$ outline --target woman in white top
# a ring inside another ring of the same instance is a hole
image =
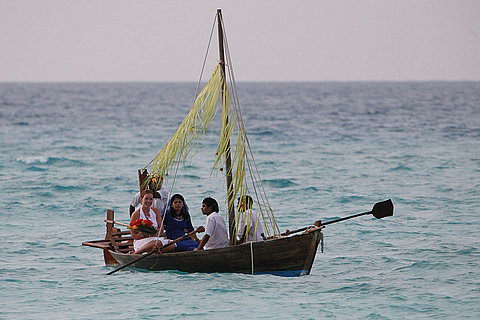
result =
[[[148,190],[143,193],[141,206],[131,215],[131,224],[138,219],[148,220],[152,222],[153,225],[158,232],[157,234],[160,234],[163,227],[163,221],[159,209],[152,207],[153,201],[153,191]],[[137,254],[148,252],[156,247],[160,247],[163,245],[168,244],[169,240],[163,237],[159,237],[155,234],[151,235],[143,233],[130,229],[132,237],[134,240],[134,253]],[[175,248],[175,244],[161,250],[161,252],[172,252]]]

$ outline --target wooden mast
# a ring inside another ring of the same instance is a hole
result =
[[[231,155],[230,140],[228,140],[227,145],[225,157],[226,180],[227,194],[228,216],[229,227],[230,241],[230,245],[233,245],[235,242],[235,217],[234,204],[233,193],[232,176]],[[224,43],[223,26],[223,21],[221,9],[217,9],[218,34],[219,50],[219,62],[221,66],[223,74],[222,97],[222,107],[226,102],[224,96],[224,91],[226,87],[225,59]],[[228,115],[226,119],[228,124]]]

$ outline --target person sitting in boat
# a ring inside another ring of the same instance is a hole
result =
[[[168,195],[168,190],[162,186],[163,178],[159,177],[158,175],[154,175],[151,180],[149,184],[149,190],[153,192],[154,199],[152,207],[159,209],[160,213],[163,215],[167,205]],[[141,203],[140,192],[137,192],[134,197],[130,204],[129,211],[131,217],[133,213],[139,207]]]
[[[253,206],[253,200],[248,194],[238,198],[238,212],[240,215],[238,233],[239,243],[254,241],[252,242],[260,241],[264,241],[264,232],[262,223],[254,211],[252,210]]]
[[[201,209],[203,214],[207,216],[206,221],[205,235],[203,236],[201,241],[198,247],[193,250],[195,251],[205,249],[212,249],[226,247],[229,245],[227,230],[224,220],[219,214],[219,209],[217,201],[211,197],[207,197],[202,201],[202,205]]]
[[[191,232],[195,229],[192,224],[188,206],[183,196],[179,194],[174,194],[169,201],[163,218],[167,239],[176,239],[185,235],[186,232]],[[193,238],[188,238],[176,243],[175,252],[187,251],[192,251],[200,245],[197,237],[194,233]]]
[[[133,225],[135,221],[139,219],[151,221],[154,228],[158,230],[163,227],[162,218],[159,209],[152,206],[154,200],[153,191],[147,190],[142,194],[142,203],[140,207],[134,211],[131,217],[130,225]],[[145,253],[169,243],[169,240],[165,238],[156,236],[156,234],[148,234],[136,231],[134,229],[130,229],[133,240],[134,252],[132,253],[138,254]],[[176,245],[172,245],[161,250],[161,253],[174,251]]]

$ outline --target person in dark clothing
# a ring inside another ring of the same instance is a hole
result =
[[[167,239],[176,239],[194,230],[191,220],[188,207],[183,196],[179,194],[174,194],[169,201],[164,216],[164,226],[166,233]],[[199,240],[194,233],[193,237],[177,242],[176,252],[183,251],[192,251],[198,247]]]

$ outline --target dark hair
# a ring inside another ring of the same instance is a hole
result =
[[[219,208],[218,204],[216,200],[210,197],[206,197],[202,202],[202,203],[207,205],[207,206],[212,208],[212,212],[219,212]]]
[[[253,200],[250,195],[246,195],[239,197],[238,200],[240,203],[240,204],[244,203],[245,205],[245,209],[251,209],[253,206]]]
[[[190,217],[189,213],[189,209],[187,205],[183,196],[179,194],[174,194],[170,199],[168,205],[167,211],[173,216],[174,214],[173,203],[175,199],[180,199],[183,203],[184,205],[181,211],[180,215],[185,219],[189,219]]]
[[[153,191],[146,189],[148,190],[142,190],[141,194],[140,195],[140,200],[142,200],[145,195],[146,194],[150,194],[154,195]]]

